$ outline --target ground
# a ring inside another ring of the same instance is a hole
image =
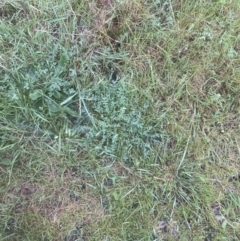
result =
[[[240,239],[240,174],[239,170],[240,134],[239,122],[240,104],[240,21],[239,16],[240,6],[238,0],[193,1],[187,0],[94,0],[90,1],[84,0],[38,0],[5,0],[0,5],[0,200],[0,240],[33,240],[56,241],[99,240],[108,241],[126,240],[163,241],[178,240],[231,241]]]

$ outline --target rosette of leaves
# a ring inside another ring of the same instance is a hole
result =
[[[82,113],[82,115],[75,129],[76,132],[85,138],[86,146],[91,147],[100,154],[115,157],[119,157],[126,161],[131,159],[134,153],[141,153],[142,156],[146,156],[150,153],[152,145],[156,142],[160,142],[162,138],[162,134],[155,130],[154,124],[149,124],[146,120],[145,112],[148,107],[145,100],[143,100],[144,104],[142,107],[142,103],[134,103],[134,92],[124,81],[120,81],[116,84],[102,83],[93,88],[88,97],[85,97],[85,108]]]

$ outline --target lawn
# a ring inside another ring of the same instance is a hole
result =
[[[175,240],[212,241],[240,241],[240,50],[240,0],[51,0],[2,0],[0,4],[0,240],[9,241],[167,241]]]

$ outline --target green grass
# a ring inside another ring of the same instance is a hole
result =
[[[240,175],[239,171],[240,135],[239,123],[240,103],[240,25],[239,14],[240,8],[238,0],[193,1],[187,0],[131,0],[91,0],[59,0],[19,1],[7,0],[0,4],[0,240],[29,240],[55,241],[99,240],[108,241],[126,240],[163,241],[178,240],[231,241],[240,239]]]

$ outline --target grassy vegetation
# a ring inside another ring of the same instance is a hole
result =
[[[51,0],[6,0],[0,3],[0,225],[0,240],[33,240],[52,241],[102,240],[106,241],[129,240],[160,241],[181,240],[228,241],[240,240],[240,174],[239,170],[240,134],[239,124],[240,100],[240,6],[238,0],[193,1],[189,0]]]

